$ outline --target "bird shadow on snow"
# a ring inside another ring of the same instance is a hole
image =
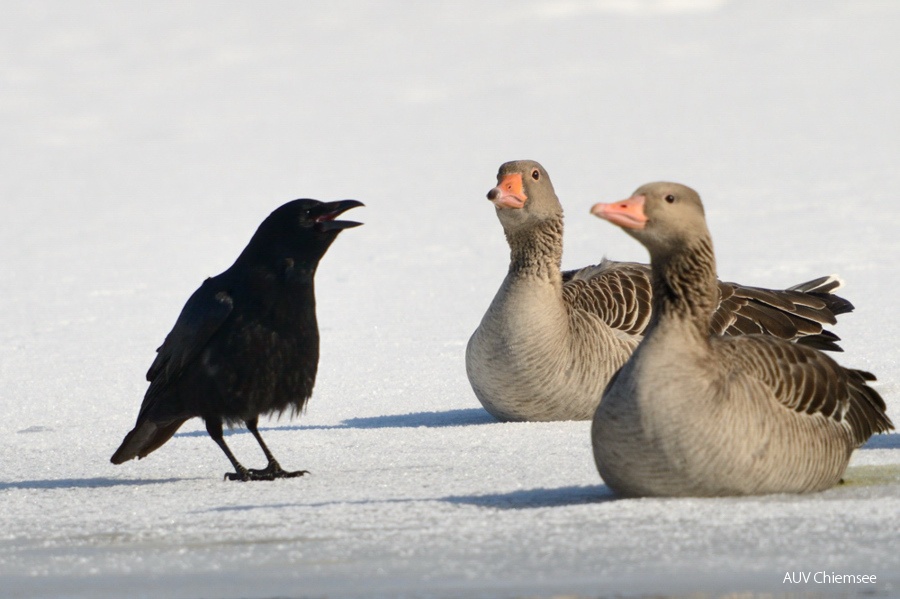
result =
[[[609,487],[605,485],[592,485],[590,486],[571,486],[556,488],[540,488],[497,494],[459,496],[446,497],[442,500],[454,504],[471,505],[501,509],[520,509],[557,507],[584,504],[593,504],[611,501],[618,499]]]
[[[152,479],[124,479],[102,478],[85,478],[83,479],[63,479],[8,482],[0,482],[0,490],[13,489],[62,489],[85,488],[100,488],[122,486],[139,486],[177,482],[187,480],[182,478]]]
[[[480,408],[472,408],[470,409],[457,409],[438,412],[418,412],[405,414],[355,418],[343,420],[341,428],[388,428],[447,427],[497,423],[498,421],[484,410]]]
[[[274,430],[285,431],[296,430],[370,429],[387,428],[449,427],[497,423],[499,422],[485,411],[479,408],[457,409],[438,412],[417,412],[413,413],[354,418],[347,419],[336,425],[295,425],[259,427],[259,431]],[[205,429],[177,433],[175,437],[207,436]],[[245,434],[250,432],[243,428],[227,430],[224,435]]]
[[[896,449],[900,448],[900,433],[892,433],[888,434],[883,434],[875,435],[868,440],[861,448],[862,450],[871,449]]]
[[[221,507],[201,510],[203,512],[245,511],[261,509],[275,509],[303,507],[312,508],[340,505],[407,504],[424,502],[429,503],[438,502],[498,509],[519,509],[561,507],[575,505],[601,503],[618,499],[606,485],[594,485],[592,486],[572,486],[556,488],[542,488],[516,491],[507,493],[481,495],[451,496],[440,498],[416,498],[372,499],[349,501],[335,501],[311,503],[286,503],[262,505],[245,505]]]

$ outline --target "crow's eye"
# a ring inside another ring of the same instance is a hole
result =
[[[665,197],[665,201],[669,203],[674,203],[676,199],[674,195],[673,195],[670,194]]]
[[[538,169],[534,169],[531,174],[532,178],[537,181],[538,180],[540,179],[540,173]]]

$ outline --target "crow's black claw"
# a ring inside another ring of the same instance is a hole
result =
[[[225,473],[223,480],[242,481],[242,482],[251,480],[255,480],[250,471],[243,471],[231,472]]]
[[[290,471],[284,471],[277,461],[274,461],[269,463],[267,467],[261,470],[253,469],[249,469],[248,472],[254,479],[265,480],[273,480],[277,478],[292,478],[302,476],[310,473],[306,470]]]

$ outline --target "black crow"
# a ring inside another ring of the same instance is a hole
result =
[[[230,460],[236,471],[225,475],[230,480],[267,480],[304,475],[306,471],[285,472],[262,440],[257,427],[259,415],[290,410],[292,416],[303,409],[313,390],[319,358],[319,336],[315,309],[314,276],[320,260],[341,231],[362,223],[334,219],[347,210],[364,204],[351,199],[326,203],[311,199],[299,199],[284,204],[265,219],[233,265],[220,275],[207,279],[189,299],[147,373],[149,384],[135,425],[110,460],[115,464],[146,456],[169,440],[184,422],[193,417],[203,417],[208,433]],[[269,462],[263,470],[248,469],[239,463],[223,439],[223,422],[230,426],[243,422],[255,437]]]

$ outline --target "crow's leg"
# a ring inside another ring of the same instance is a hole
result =
[[[249,469],[248,472],[251,476],[268,479],[297,477],[309,473],[305,470],[291,471],[284,471],[263,440],[257,428],[258,422],[258,418],[254,418],[245,422],[248,429],[253,435],[262,449],[268,461],[267,468],[260,470]]]
[[[210,436],[222,450],[235,468],[235,472],[225,474],[224,478],[230,480],[248,481],[254,479],[251,473],[244,466],[239,463],[224,440],[222,422],[215,418],[206,419],[206,425],[207,431]]]

